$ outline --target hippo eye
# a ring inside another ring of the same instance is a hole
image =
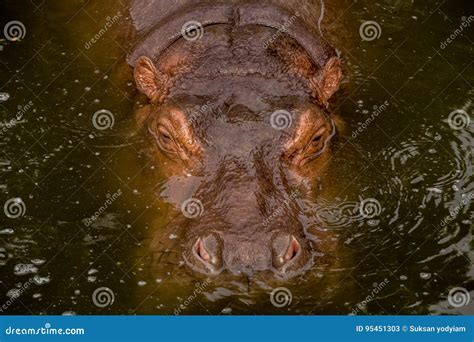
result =
[[[172,140],[170,136],[166,131],[162,131],[160,130],[159,132],[160,136],[164,142],[168,143],[169,141],[169,144]]]
[[[324,130],[319,130],[319,131],[315,133],[309,144],[308,149],[312,151],[315,149],[319,149],[321,144],[323,140],[324,132]]]
[[[322,138],[322,135],[318,135],[314,137],[313,138],[311,142],[311,144],[315,145],[319,144]]]
[[[167,152],[174,152],[175,148],[175,144],[173,139],[170,133],[164,126],[160,125],[154,134],[157,140],[159,147],[163,150]]]
[[[299,165],[303,165],[308,162],[312,160],[322,153],[324,151],[325,143],[325,138],[326,134],[325,133],[325,129],[320,129],[319,131],[315,133],[309,142],[304,150],[302,159],[300,163],[302,163]]]

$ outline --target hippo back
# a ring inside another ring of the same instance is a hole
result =
[[[133,0],[130,9],[131,15],[135,29],[140,33],[148,30],[155,25],[166,18],[177,14],[190,5],[198,5],[203,3],[216,4],[222,3],[229,4],[244,4],[248,1],[237,0],[217,1],[175,0],[160,1],[152,0]],[[300,19],[304,21],[306,25],[310,26],[316,29],[321,18],[324,13],[324,8],[322,5],[322,0],[298,0],[294,1],[280,0],[265,0],[258,3],[268,6],[277,6],[284,9],[292,14],[299,13]]]
[[[322,70],[330,59],[337,56],[336,50],[320,36],[316,27],[318,21],[314,19],[322,12],[321,7],[310,1],[302,1],[291,4],[286,4],[282,1],[240,1],[194,2],[187,0],[182,0],[168,3],[148,1],[143,3],[134,2],[131,7],[132,19],[139,38],[132,52],[128,57],[129,64],[134,66],[139,56],[146,56],[155,61],[169,46],[182,37],[183,28],[190,23],[196,23],[203,28],[210,25],[223,24],[236,26],[253,25],[266,26],[272,28],[277,32],[283,32],[295,40],[300,46],[304,48],[318,69]],[[301,4],[300,8],[295,4]]]

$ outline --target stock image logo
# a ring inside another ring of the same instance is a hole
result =
[[[465,110],[461,109],[456,109],[449,114],[448,119],[448,123],[450,127],[454,130],[460,130],[465,129],[470,126],[471,120],[469,115]]]
[[[379,216],[382,210],[381,205],[378,200],[377,200],[373,198],[369,198],[361,201],[359,208],[360,215],[366,219],[370,219]]]
[[[25,215],[26,211],[26,206],[24,202],[23,202],[21,198],[12,198],[7,200],[4,204],[4,212],[7,217],[12,219],[21,217]]]
[[[195,198],[189,198],[183,202],[181,206],[181,210],[184,216],[188,218],[196,218],[202,215],[204,211],[204,208],[202,203],[199,199]]]
[[[8,22],[4,27],[4,31],[3,32],[6,39],[13,42],[16,41],[20,41],[25,38],[26,34],[26,28],[24,24],[20,21],[16,20]]]
[[[92,300],[95,306],[99,307],[100,308],[104,308],[113,304],[115,299],[115,295],[113,291],[110,288],[106,287],[100,287],[96,289],[95,289],[92,295]]]
[[[203,27],[201,23],[197,21],[189,21],[182,25],[181,32],[183,38],[188,41],[195,41],[203,37],[204,31]]]
[[[360,37],[365,41],[372,41],[377,39],[380,38],[382,31],[381,26],[375,21],[365,21],[360,25],[359,32]]]
[[[113,113],[108,110],[104,109],[103,109],[94,113],[92,119],[93,126],[98,130],[104,130],[112,128],[114,126],[115,120]]]
[[[285,110],[278,110],[274,112],[273,112],[270,117],[270,123],[273,128],[277,130],[283,130],[290,127],[292,124],[292,117],[291,113]]]
[[[291,292],[288,288],[284,287],[278,287],[274,289],[273,289],[270,295],[270,301],[272,305],[278,308],[280,308],[291,305],[292,299],[293,297]]]
[[[470,294],[468,290],[466,288],[460,287],[455,287],[450,290],[448,296],[448,301],[449,305],[455,308],[460,308],[464,306],[468,306],[470,304],[471,300]]]

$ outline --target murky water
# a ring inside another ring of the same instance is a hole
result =
[[[158,167],[146,155],[147,141],[135,129],[133,116],[135,87],[124,59],[130,44],[123,42],[128,21],[127,9],[118,2],[59,1],[55,4],[33,1],[2,1],[1,27],[13,20],[22,21],[26,34],[21,40],[0,40],[0,164],[1,168],[0,197],[6,208],[0,217],[0,299],[5,314],[115,313],[192,314],[381,314],[474,313],[473,305],[448,305],[448,293],[455,287],[465,288],[474,298],[472,224],[472,173],[474,84],[472,32],[474,7],[471,1],[430,2],[390,1],[333,2],[326,5],[321,27],[343,55],[347,78],[332,107],[345,122],[345,132],[335,140],[333,163],[321,177],[316,199],[298,200],[310,219],[305,224],[308,229],[316,222],[325,221],[327,242],[333,252],[324,254],[307,274],[284,282],[261,274],[251,278],[224,275],[214,279],[195,275],[183,266],[180,249],[180,232],[166,228],[166,223],[181,212],[158,196],[167,187]],[[93,126],[93,115],[102,109],[107,120]]]

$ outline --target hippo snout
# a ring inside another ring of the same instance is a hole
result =
[[[192,245],[190,253],[185,253],[190,257],[185,259],[190,267],[202,273],[212,275],[216,275],[220,273],[225,269],[234,274],[242,274],[251,275],[256,272],[268,270],[272,270],[281,276],[285,276],[298,271],[308,263],[310,254],[307,249],[307,245],[302,238],[298,238],[294,235],[289,233],[276,233],[270,241],[248,240],[243,241],[234,237],[215,233],[211,233],[203,236],[199,236]]]

